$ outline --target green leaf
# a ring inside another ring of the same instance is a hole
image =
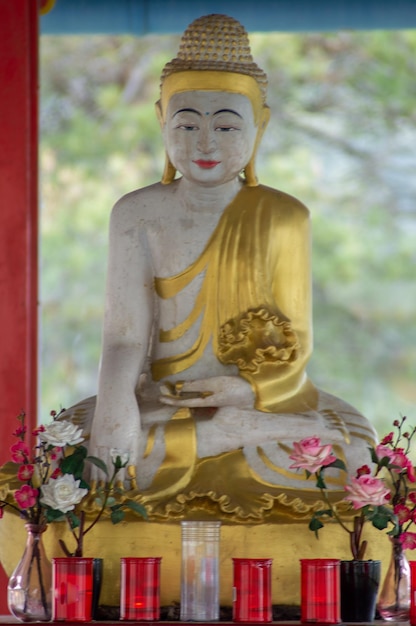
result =
[[[128,501],[124,503],[124,506],[134,511],[139,514],[145,519],[147,519],[147,512],[144,506],[140,504],[133,501]]]
[[[376,453],[375,449],[373,447],[369,447],[369,449],[371,457],[372,462],[378,465],[379,461],[379,460]]]
[[[324,467],[327,468],[337,468],[342,470],[347,471],[346,465],[345,464],[342,460],[337,458],[337,459],[327,466]]]
[[[316,511],[314,514],[314,516],[319,517],[327,516],[328,517],[333,517],[333,512],[331,509],[328,509],[324,510]]]
[[[386,456],[379,460],[379,463],[378,463],[380,467],[388,467],[392,469],[400,469],[400,466],[395,465],[391,463],[391,461],[390,457]]]
[[[309,529],[317,534],[317,531],[324,527],[324,524],[318,518],[314,516],[310,521],[309,524]]]
[[[81,478],[80,480],[79,487],[85,489],[90,490],[90,486],[86,481]]]
[[[86,460],[87,461],[94,465],[104,472],[107,477],[108,475],[108,470],[106,464],[100,459],[94,456],[88,456],[87,455]]]
[[[388,527],[388,523],[389,521],[387,517],[383,515],[378,514],[373,516],[372,515],[371,521],[372,525],[376,528],[380,530],[382,530]]]
[[[317,478],[316,487],[320,489],[325,490],[326,488],[326,484],[325,484],[322,472],[321,470],[317,475]]]
[[[398,521],[397,517],[388,507],[384,506],[376,506],[373,511],[366,514],[367,519],[369,519],[375,528],[382,530],[388,527],[388,523],[393,523],[394,527],[398,526]]]
[[[67,518],[72,528],[78,528],[80,525],[80,520],[78,516],[77,517],[73,511],[68,511],[70,512],[66,513]]]
[[[124,519],[125,515],[124,511],[122,509],[118,508],[116,509],[111,511],[111,521],[114,525],[120,522]]]
[[[52,522],[65,519],[65,514],[58,510],[48,508],[45,513],[47,521]]]
[[[84,446],[80,446],[75,448],[74,452],[70,455],[62,459],[60,463],[60,468],[63,473],[69,474],[73,474],[76,479],[81,479],[82,477],[84,466],[84,461],[87,455],[87,450]]]

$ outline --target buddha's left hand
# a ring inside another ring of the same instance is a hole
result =
[[[254,393],[249,383],[239,376],[219,376],[206,379],[198,379],[191,381],[185,381],[174,384],[168,383],[162,384],[160,388],[161,394],[160,401],[164,404],[181,407],[210,407],[233,406],[241,408],[253,408],[254,404]]]

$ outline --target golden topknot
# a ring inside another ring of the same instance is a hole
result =
[[[231,72],[250,76],[256,80],[262,95],[263,103],[266,99],[267,87],[267,74],[254,62],[250,48],[248,34],[242,25],[234,18],[219,14],[212,14],[198,18],[191,23],[185,31],[182,37],[180,46],[177,56],[165,65],[161,77],[162,85],[165,78],[174,73],[192,70],[197,71],[218,71]]]

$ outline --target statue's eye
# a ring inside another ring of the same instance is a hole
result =
[[[236,131],[240,130],[240,129],[234,126],[226,125],[223,125],[216,127],[215,130],[221,132],[227,132]]]
[[[179,129],[188,131],[197,130],[198,127],[194,124],[181,124],[176,127]]]

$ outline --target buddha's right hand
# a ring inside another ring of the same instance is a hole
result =
[[[107,482],[114,477],[116,482],[125,482],[128,474],[128,467],[137,464],[139,455],[138,451],[139,447],[140,434],[138,426],[127,421],[122,422],[115,420],[107,426],[97,421],[95,415],[90,440],[88,447],[88,456],[96,457],[106,465],[107,469],[107,475],[96,465],[92,462],[89,463],[89,476],[90,480]],[[127,461],[125,465],[114,475],[117,456]]]

